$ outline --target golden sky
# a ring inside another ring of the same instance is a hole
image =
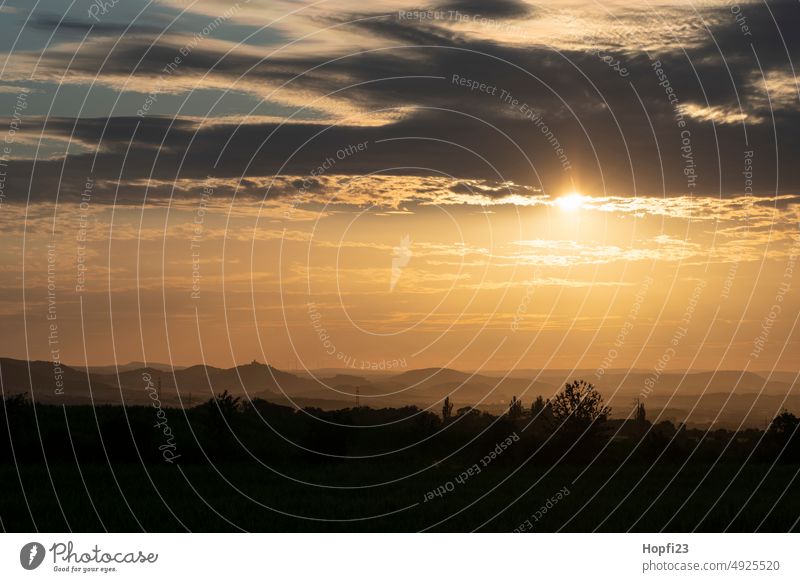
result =
[[[445,366],[469,370],[527,368],[797,369],[798,265],[798,89],[791,65],[798,52],[796,15],[787,4],[704,2],[595,3],[457,0],[416,6],[386,0],[367,6],[360,2],[136,2],[99,11],[80,1],[63,18],[47,3],[27,18],[24,2],[5,3],[3,11],[0,81],[0,220],[2,356],[94,364],[136,360],[229,366],[255,359],[283,367],[415,368]]]
[[[89,209],[84,243],[80,208],[68,203],[58,206],[55,239],[51,239],[52,205],[39,204],[19,209],[2,250],[7,279],[21,285],[24,258],[25,319],[13,293],[2,304],[5,326],[3,353],[25,357],[19,338],[27,335],[31,358],[49,358],[49,325],[56,323],[62,360],[97,363],[143,359],[188,364],[202,361],[221,366],[257,359],[282,367],[367,367],[400,360],[409,368],[445,365],[463,369],[519,367],[596,368],[651,368],[671,345],[670,369],[732,369],[750,360],[750,369],[790,369],[796,363],[798,298],[795,282],[799,244],[797,207],[780,198],[618,198],[574,194],[552,197],[529,193],[525,187],[446,179],[377,176],[329,179],[329,191],[310,200],[242,201],[215,198],[215,186],[205,185],[207,197],[163,206],[100,206]],[[504,194],[463,198],[462,188],[478,190],[502,187]],[[48,274],[55,277],[55,320],[49,319]],[[751,356],[765,328],[767,348]],[[53,245],[56,266],[48,272],[48,245]]]

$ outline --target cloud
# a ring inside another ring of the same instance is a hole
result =
[[[612,13],[573,14],[574,40],[547,47],[547,36],[525,38],[488,27],[483,37],[453,20],[402,20],[393,12],[315,14],[313,21],[341,39],[333,52],[314,51],[314,43],[291,45],[272,53],[219,38],[196,44],[166,78],[163,71],[192,37],[172,30],[157,41],[148,33],[115,39],[99,36],[79,47],[67,41],[44,52],[12,54],[7,82],[21,81],[38,61],[37,76],[78,84],[100,83],[139,96],[143,105],[150,91],[189,95],[193,88],[231,89],[300,111],[298,117],[287,116],[287,123],[254,115],[227,118],[212,110],[209,122],[175,112],[174,117],[52,118],[45,123],[29,110],[24,129],[51,140],[71,139],[81,147],[65,160],[38,160],[35,169],[33,196],[52,199],[73,179],[78,184],[93,167],[99,178],[131,183],[137,179],[261,178],[277,174],[303,176],[344,146],[369,141],[369,151],[336,162],[336,173],[353,175],[371,172],[407,176],[453,176],[460,179],[518,183],[554,196],[579,181],[582,189],[597,195],[736,195],[743,190],[743,150],[755,150],[752,191],[764,195],[800,189],[800,167],[790,162],[800,153],[795,127],[800,122],[788,58],[797,56],[797,6],[787,2],[772,2],[767,6],[746,4],[742,8],[753,28],[754,54],[727,4],[707,5],[693,13],[683,4],[665,5],[659,13]],[[594,31],[612,23],[624,32],[600,47],[623,62],[630,76],[621,77],[590,49],[600,39]],[[645,54],[638,39],[659,26],[676,40],[657,54]],[[696,181],[687,180],[681,130],[675,115],[686,117]],[[13,180],[26,191],[32,162],[16,160]],[[525,12],[525,26],[550,21],[552,10]],[[489,10],[517,15],[527,4],[506,1]],[[657,57],[673,93],[667,94],[651,63]],[[474,90],[453,82],[454,74],[494,90]],[[759,72],[762,68],[774,103],[770,112]],[[309,107],[322,113],[324,120],[302,119]],[[309,19],[297,18],[292,25],[307,27]],[[473,194],[490,199],[497,193],[482,191]],[[566,169],[559,156],[569,160],[572,170]],[[684,25],[668,25],[680,16]],[[457,2],[467,10],[474,2]]]
[[[57,34],[63,39],[73,36],[79,38],[90,33],[94,37],[100,37],[104,36],[117,38],[124,33],[129,35],[140,34],[156,35],[163,31],[160,27],[153,25],[136,24],[130,23],[126,24],[118,23],[86,21],[64,16],[59,16],[52,14],[36,14],[28,21],[28,26],[49,34]]]
[[[726,109],[724,106],[704,106],[691,103],[678,106],[679,111],[686,116],[701,121],[707,122],[709,121],[720,124],[738,124],[744,121],[751,123],[760,123],[762,120],[758,117],[750,116],[740,111]]]
[[[487,2],[480,0],[449,0],[436,8],[440,10],[456,11],[471,15],[477,15],[496,18],[519,18],[530,15],[534,10],[533,6],[524,1],[516,0],[494,0]]]

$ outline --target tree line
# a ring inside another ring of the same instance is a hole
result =
[[[170,456],[182,463],[234,462],[295,463],[330,463],[387,454],[392,461],[426,463],[454,455],[473,455],[516,432],[522,440],[502,462],[564,463],[675,462],[711,462],[723,458],[735,461],[800,463],[799,419],[787,410],[777,415],[765,430],[750,428],[739,430],[689,428],[666,420],[653,425],[647,418],[643,403],[638,403],[627,419],[611,419],[611,410],[593,384],[578,379],[565,385],[551,400],[538,396],[527,406],[514,396],[503,414],[497,415],[469,406],[456,409],[449,396],[442,402],[441,415],[414,406],[375,409],[363,406],[328,411],[313,407],[297,409],[258,399],[248,400],[225,391],[192,408],[156,410],[146,406],[62,406],[32,404],[24,394],[3,399],[0,438],[0,463],[22,463],[164,463],[164,426],[168,424]]]

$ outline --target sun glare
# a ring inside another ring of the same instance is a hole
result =
[[[556,201],[556,203],[561,210],[568,212],[573,212],[583,207],[587,197],[579,193],[571,193],[560,197]]]

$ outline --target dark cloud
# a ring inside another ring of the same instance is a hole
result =
[[[525,2],[516,0],[451,0],[439,6],[439,10],[450,10],[472,15],[477,15],[496,18],[519,18],[533,14],[533,7]]]
[[[793,161],[800,153],[797,132],[799,108],[776,102],[770,110],[759,82],[761,71],[791,75],[790,58],[798,53],[798,4],[774,1],[768,5],[742,5],[752,34],[747,37],[727,5],[701,15],[709,30],[704,42],[683,48],[676,44],[651,57],[658,60],[678,101],[672,105],[648,55],[633,50],[555,51],[543,46],[500,43],[461,36],[436,21],[408,21],[392,17],[356,22],[350,28],[385,40],[385,47],[340,58],[336,55],[269,58],[233,53],[227,56],[203,45],[184,57],[176,74],[208,73],[234,78],[248,70],[247,81],[262,81],[267,88],[289,82],[292,92],[320,96],[337,90],[336,99],[366,111],[381,109],[404,111],[393,123],[362,128],[353,122],[329,128],[310,123],[286,124],[265,123],[199,125],[186,118],[51,119],[43,128],[48,135],[75,139],[97,153],[70,156],[64,165],[64,175],[80,184],[90,166],[109,179],[153,176],[159,179],[256,176],[276,174],[305,175],[344,146],[368,140],[368,151],[338,161],[330,172],[349,174],[384,170],[396,174],[449,174],[459,178],[506,179],[560,193],[569,183],[591,191],[618,194],[667,194],[684,193],[734,195],[743,192],[744,151],[754,150],[754,192],[800,190],[800,169]],[[152,46],[143,39],[123,39],[111,53],[99,44],[77,54],[71,68],[89,74],[156,75],[181,48],[165,41]],[[684,116],[685,126],[678,126],[676,104],[750,115],[748,123],[720,123]],[[61,173],[61,160],[37,162],[35,196],[52,197],[57,186],[49,182]],[[602,57],[618,59],[629,74],[621,77]],[[16,175],[25,178],[30,162],[16,162]],[[475,90],[454,81],[454,76],[485,86]],[[689,161],[698,178],[692,189],[686,173]],[[684,130],[689,132],[690,159],[687,154]]]
[[[57,32],[61,38],[70,36],[81,37],[89,32],[91,36],[102,36],[117,37],[121,35],[145,34],[156,35],[160,33],[161,29],[155,26],[136,24],[125,24],[81,21],[77,19],[44,14],[35,14],[28,22],[29,27],[49,33]]]

